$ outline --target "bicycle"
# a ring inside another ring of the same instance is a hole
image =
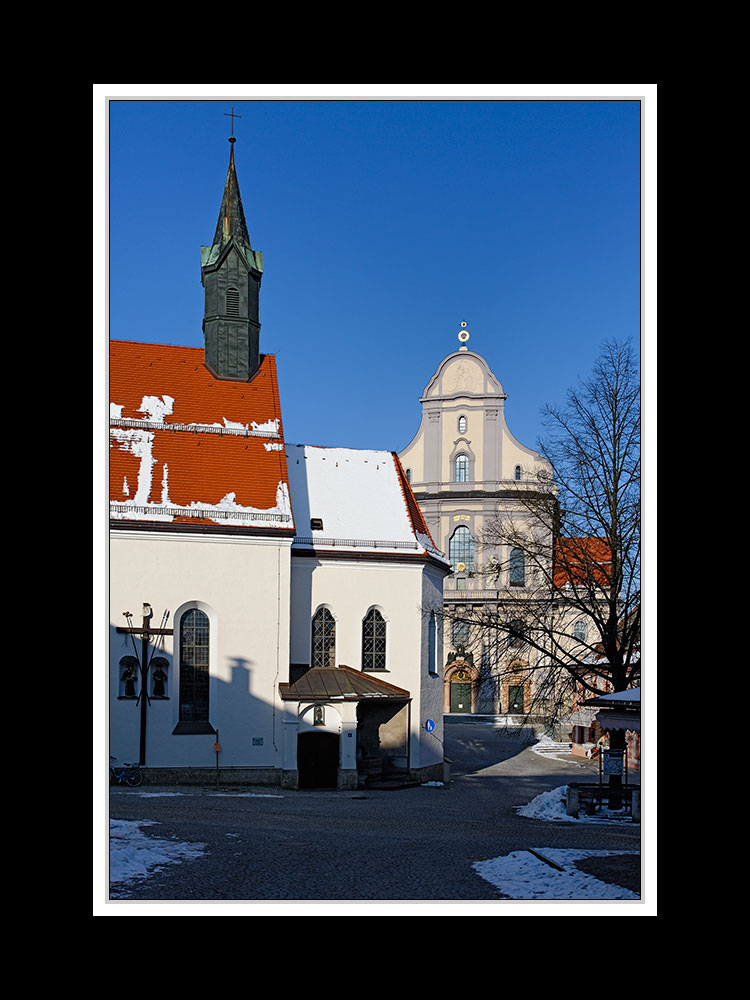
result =
[[[122,769],[118,772],[112,761],[117,761],[116,757],[110,755],[110,784],[125,784],[131,787],[136,787],[141,785],[143,781],[143,775],[138,765],[130,763],[125,763]]]

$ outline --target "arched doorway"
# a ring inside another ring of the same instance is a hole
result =
[[[470,654],[465,654],[461,651],[461,655],[451,654],[444,673],[444,711],[451,713],[470,714],[475,711],[476,687],[478,679],[477,673],[470,658]]]
[[[336,788],[338,784],[339,746],[339,736],[333,733],[309,731],[297,735],[297,763],[300,788]]]

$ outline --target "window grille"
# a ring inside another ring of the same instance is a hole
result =
[[[455,482],[469,482],[469,460],[467,455],[459,455],[455,461]]]
[[[386,623],[383,617],[377,609],[371,609],[363,620],[362,637],[362,666],[364,670],[384,670],[386,666]]]
[[[197,609],[191,609],[182,617],[180,627],[180,721],[207,721],[209,714],[209,620],[205,613]]]
[[[321,608],[315,614],[312,625],[312,667],[335,667],[335,644],[336,640],[335,631],[335,620],[328,608]]]

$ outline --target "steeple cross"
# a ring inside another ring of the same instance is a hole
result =
[[[242,118],[242,116],[235,114],[233,110],[233,105],[231,113],[224,113],[224,116],[228,116],[232,119],[231,124],[231,129],[232,137],[234,137],[234,117]]]

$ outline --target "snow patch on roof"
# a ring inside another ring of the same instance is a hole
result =
[[[375,548],[437,552],[428,537],[413,530],[392,453],[383,451],[336,448],[286,444],[287,468],[298,536],[311,539],[311,544],[322,545],[336,542],[337,547]],[[311,526],[311,519],[322,520],[322,528]]]
[[[292,527],[292,514],[288,487],[282,480],[278,483],[275,506],[268,509],[260,509],[237,504],[234,492],[228,493],[215,505],[196,500],[188,505],[176,505],[169,501],[167,465],[164,469],[161,502],[140,504],[135,501],[110,502],[110,516],[114,519],[172,522],[176,517],[195,517],[221,523],[237,521],[246,525],[268,527]]]
[[[161,397],[147,395],[143,396],[141,405],[137,412],[141,412],[146,413],[149,419],[156,422],[163,422],[164,416],[172,413],[174,405],[174,398],[165,394]]]

